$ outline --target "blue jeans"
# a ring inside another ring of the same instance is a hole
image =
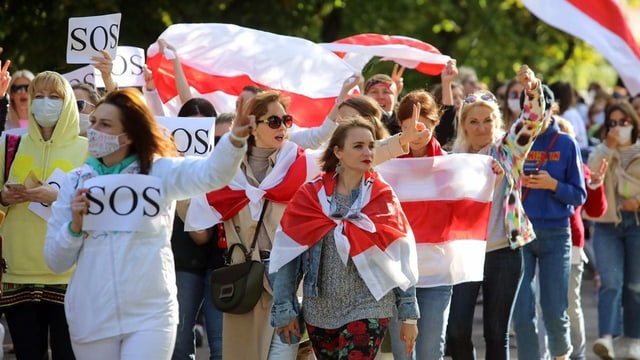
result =
[[[390,321],[390,333],[393,355],[395,360],[407,359],[408,360],[438,360],[442,359],[444,355],[446,331],[452,292],[452,285],[441,286],[426,288],[416,288],[416,295],[417,301],[420,311],[420,318],[417,325],[419,333],[417,338],[414,352],[410,355],[405,354],[405,344],[400,338],[400,329],[401,323],[395,315]]]
[[[185,271],[176,271],[176,279],[178,291],[179,317],[179,321],[176,342],[172,358],[172,360],[181,360],[188,359],[195,360],[195,324],[197,315],[203,303],[203,286],[202,275]]]
[[[599,335],[622,335],[633,338],[640,338],[640,260],[640,226],[636,224],[636,214],[631,212],[622,212],[622,222],[616,226],[610,223],[596,223],[594,234],[594,249],[601,281],[598,297],[598,325]]]
[[[548,338],[549,351],[552,357],[568,355],[571,350],[570,329],[569,318],[567,313],[568,303],[568,289],[570,269],[571,236],[569,227],[557,228],[534,228],[537,239],[523,247],[523,258],[524,270],[522,282],[517,298],[513,315],[513,322],[516,335],[518,355],[518,360],[539,360],[540,356],[538,336],[536,326],[534,281],[536,266],[539,264],[540,302],[544,324]]]
[[[584,268],[584,262],[580,260],[580,263],[571,265],[571,271],[569,295],[569,301],[568,314],[570,319],[571,333],[571,340],[573,348],[573,351],[570,357],[573,360],[586,360],[586,342],[584,316],[581,303],[581,284]]]
[[[210,350],[210,360],[222,360],[222,345],[223,323],[223,313],[214,306],[211,297],[211,290],[210,277],[213,270],[209,268],[203,280],[204,282],[204,300],[202,308],[203,313],[204,313],[207,338]]]
[[[522,251],[506,248],[487,252],[484,267],[484,280],[480,282],[470,282],[454,285],[447,331],[447,347],[451,356],[455,360],[463,360],[476,359],[476,354],[472,339],[474,312],[479,291],[482,287],[483,299],[483,328],[486,347],[486,353],[485,358],[497,360],[502,359],[509,359],[509,325],[515,300],[522,274]]]

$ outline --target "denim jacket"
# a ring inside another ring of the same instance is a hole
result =
[[[323,239],[306,251],[279,269],[275,274],[271,274],[273,289],[273,303],[271,311],[271,325],[275,328],[287,325],[300,314],[300,305],[296,293],[299,284],[304,276],[303,297],[310,297],[318,296],[317,284]],[[399,319],[416,319],[420,317],[417,303],[415,285],[403,291],[399,288],[394,289]]]

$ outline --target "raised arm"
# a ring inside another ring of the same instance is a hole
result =
[[[159,39],[158,41],[159,49],[160,53],[164,54],[168,59],[172,60],[173,65],[174,69],[174,76],[178,93],[183,104],[185,103],[193,97],[191,93],[190,88],[183,70],[177,51],[174,46],[170,44],[164,39]]]

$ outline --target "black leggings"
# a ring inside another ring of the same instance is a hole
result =
[[[5,307],[4,311],[15,350],[17,360],[39,360],[48,359],[48,349],[50,343],[53,360],[75,360],[71,344],[63,305],[46,302],[26,302],[19,304]]]

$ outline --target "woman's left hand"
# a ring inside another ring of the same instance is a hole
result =
[[[405,343],[405,354],[411,354],[415,348],[415,344],[418,334],[418,329],[416,324],[410,324],[402,323],[400,331],[400,336],[401,340]]]
[[[300,329],[298,327],[298,323],[299,323],[297,318],[294,318],[289,324],[282,327],[280,327],[276,329],[276,333],[279,335],[284,332],[284,337],[287,343],[291,345],[291,333],[299,338],[302,336]]]
[[[545,170],[539,170],[538,174],[534,174],[523,177],[523,185],[529,188],[534,189],[546,189],[554,192],[556,191],[558,182]]]
[[[403,147],[408,146],[408,144],[418,139],[422,135],[430,136],[430,131],[424,124],[419,121],[420,116],[421,104],[416,102],[413,106],[412,120],[406,120],[406,122],[410,122],[409,126],[403,129],[402,133],[400,133],[399,140],[401,146]]]

